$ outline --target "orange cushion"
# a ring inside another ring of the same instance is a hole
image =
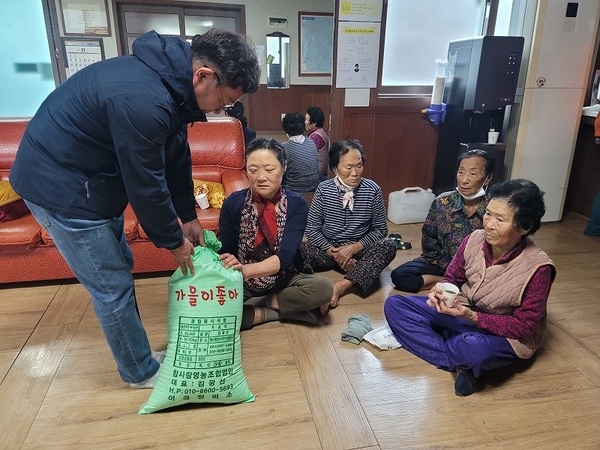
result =
[[[0,180],[0,207],[13,202],[22,198],[14,191],[8,180]]]
[[[219,209],[222,207],[223,202],[225,198],[225,193],[223,185],[221,183],[209,181],[199,180],[194,179],[194,196],[198,195],[202,193],[206,193],[211,207]]]
[[[27,215],[9,222],[0,223],[0,248],[11,248],[30,249],[39,245],[41,241],[41,228],[35,219],[31,214],[27,214]]]
[[[19,199],[10,203],[0,206],[0,223],[9,221],[17,219],[29,213],[29,209],[23,200]]]

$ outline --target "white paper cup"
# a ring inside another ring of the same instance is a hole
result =
[[[499,136],[499,132],[493,131],[489,131],[488,134],[488,144],[496,144],[498,140]]]
[[[196,201],[198,205],[201,209],[206,209],[210,207],[208,199],[207,194],[203,193],[196,196],[195,197]]]
[[[454,301],[457,296],[459,292],[459,288],[452,283],[445,282],[440,285],[443,292],[443,294],[447,306],[450,307],[454,304]]]

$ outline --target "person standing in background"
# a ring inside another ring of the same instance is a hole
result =
[[[308,107],[305,117],[305,128],[308,132],[308,136],[312,139],[316,146],[318,155],[320,179],[322,181],[326,179],[328,174],[328,164],[329,138],[327,134],[323,129],[325,116],[321,108],[316,106]]]
[[[600,236],[600,190],[596,195],[596,196],[592,205],[591,217],[590,217],[584,230],[584,234],[590,236]],[[596,144],[600,145],[600,113],[596,118],[594,123],[595,129],[594,135]]]
[[[592,204],[592,208],[591,215],[584,230],[584,234],[590,236],[600,236],[600,192],[598,192]]]

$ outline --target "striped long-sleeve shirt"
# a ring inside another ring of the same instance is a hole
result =
[[[282,144],[286,151],[287,157],[287,167],[282,184],[286,187],[296,192],[314,192],[319,182],[319,164],[316,146],[312,140],[300,135],[302,142],[290,139]]]
[[[309,243],[323,250],[352,243],[360,242],[364,247],[386,237],[388,231],[382,190],[375,182],[369,179],[363,178],[354,190],[354,202],[353,211],[343,207],[342,199],[344,194],[336,185],[333,179],[325,180],[318,185],[310,205],[306,229],[306,235]]]

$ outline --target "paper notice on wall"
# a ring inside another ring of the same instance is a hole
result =
[[[383,0],[340,0],[338,19],[340,21],[357,21],[380,22],[382,15],[382,10]]]
[[[62,0],[62,8],[64,24],[64,29],[66,34],[106,35],[110,35],[110,30],[107,19],[106,3],[96,0]]]
[[[373,88],[377,86],[377,78],[379,58],[380,23],[370,22],[339,22],[338,27],[338,34],[336,88]]]

